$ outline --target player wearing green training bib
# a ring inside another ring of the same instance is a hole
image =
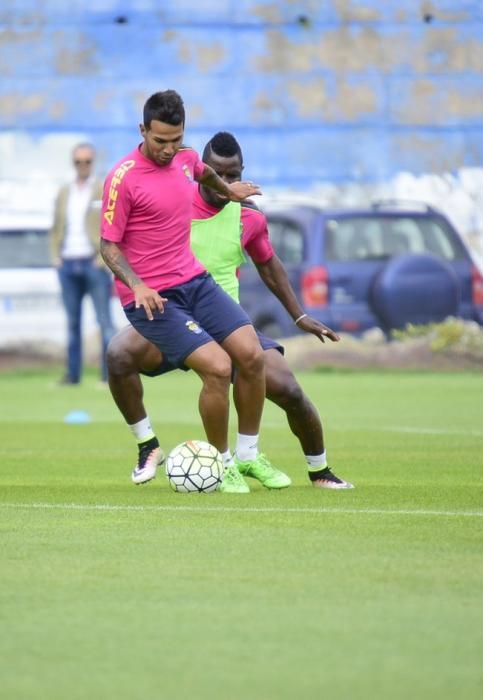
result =
[[[193,218],[191,225],[191,247],[195,255],[204,265],[216,281],[235,301],[239,304],[239,285],[236,271],[245,261],[242,246],[241,204],[229,202],[223,208],[218,210],[208,218]],[[193,206],[193,214],[196,215],[197,209],[204,207],[200,202],[201,196],[198,191]]]

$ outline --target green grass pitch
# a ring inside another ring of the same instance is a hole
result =
[[[357,486],[352,492],[317,491],[309,485],[301,452],[279,409],[266,404],[261,445],[272,461],[292,476],[292,488],[269,493],[253,481],[250,495],[172,493],[162,472],[152,484],[134,488],[129,479],[136,454],[135,443],[107,391],[90,372],[80,387],[56,387],[54,370],[0,374],[0,457],[0,696],[6,700],[163,699],[286,700],[481,699],[483,688],[483,374],[331,372],[298,375],[323,416],[330,466]],[[192,374],[175,373],[162,379],[145,380],[146,402],[164,450],[187,438],[204,438],[197,412],[198,378]],[[87,425],[67,425],[63,417],[71,410],[86,410],[93,420]]]

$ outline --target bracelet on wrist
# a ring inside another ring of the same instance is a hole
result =
[[[298,318],[294,320],[294,324],[297,325],[300,321],[308,316],[307,313],[303,313],[303,314],[298,317]]]

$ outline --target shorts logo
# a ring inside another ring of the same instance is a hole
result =
[[[188,330],[189,330],[196,334],[201,334],[202,330],[196,322],[191,320],[189,320],[184,323]]]
[[[184,164],[182,167],[184,173],[187,178],[192,182],[193,182],[193,176],[187,164]]]
[[[121,164],[116,170],[111,180],[106,210],[104,216],[105,221],[111,226],[113,222],[116,204],[118,197],[118,187],[127,171],[135,165],[135,160],[128,160]]]

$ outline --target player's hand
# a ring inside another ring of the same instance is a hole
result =
[[[153,312],[158,311],[164,314],[164,305],[168,300],[165,298],[161,297],[157,291],[149,287],[143,283],[134,285],[133,290],[135,298],[135,307],[140,309],[141,305],[145,310],[148,320],[154,320]]]
[[[297,325],[298,328],[306,332],[311,333],[318,337],[323,343],[327,338],[334,342],[340,341],[340,337],[331,329],[315,319],[309,316],[302,318]]]
[[[261,190],[259,186],[251,182],[247,182],[238,181],[226,185],[230,192],[229,199],[232,201],[240,202],[251,196],[256,195],[260,195],[262,194]]]

